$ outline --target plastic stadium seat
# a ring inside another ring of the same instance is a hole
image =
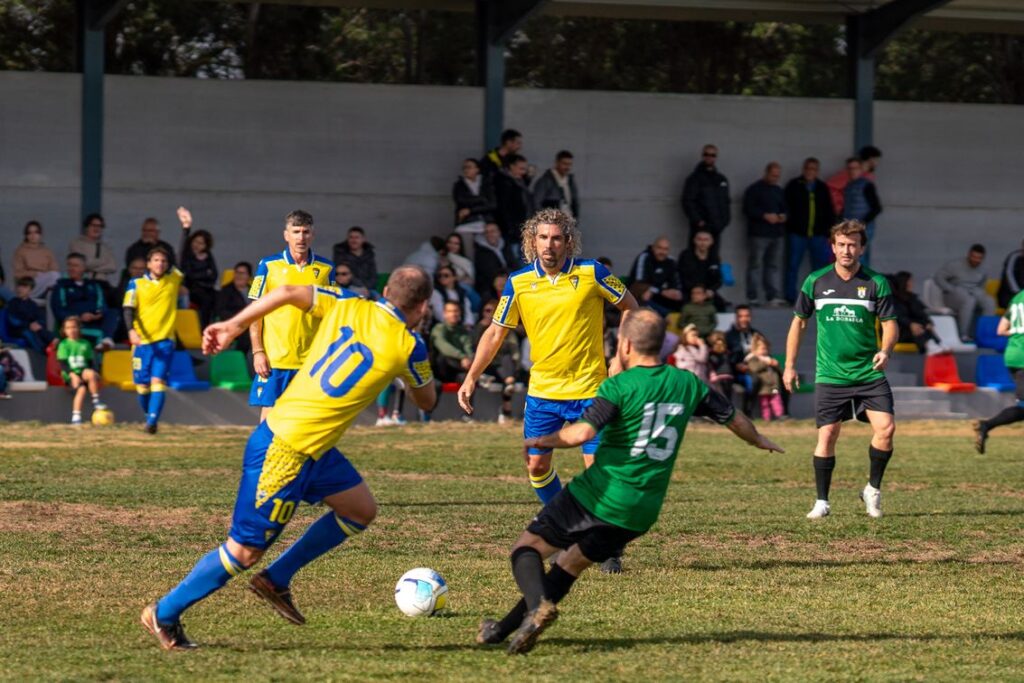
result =
[[[234,277],[234,268],[229,268],[222,271],[220,286],[222,288],[228,287],[232,284]]]
[[[1001,316],[979,316],[977,320],[975,331],[975,340],[978,347],[983,348],[992,349],[1000,352],[1004,351],[1008,343],[1009,338],[1004,336],[1000,336],[996,333]]]
[[[985,285],[985,290],[994,301],[996,301],[998,296],[998,291],[1000,287],[1000,279],[987,279]]]
[[[978,386],[1004,392],[1015,392],[1015,383],[1006,366],[1002,355],[982,355],[977,358],[976,375],[976,381]]]
[[[33,373],[29,356],[27,351],[23,349],[8,349],[14,361],[18,363],[24,370],[24,380],[16,382],[12,381],[9,385],[11,390],[16,392],[39,391],[45,391],[48,384],[44,381],[35,379]]]
[[[736,318],[736,314],[732,312],[723,312],[721,313],[717,313],[716,320],[716,331],[727,332],[734,323]]]
[[[447,383],[442,383],[442,393],[457,393],[461,385],[458,383],[451,382]]]
[[[926,386],[937,388],[950,393],[970,393],[975,391],[977,386],[973,383],[963,382],[960,377],[955,358],[952,354],[945,353],[926,356],[924,368],[924,378]]]
[[[931,313],[948,315],[952,315],[952,310],[945,305],[941,289],[936,284],[933,279],[929,278],[924,280],[922,287],[922,293],[921,298]]]
[[[976,344],[963,342],[960,337],[957,323],[954,317],[949,315],[933,315],[932,318],[936,335],[941,339],[941,345],[955,352],[975,352],[977,348]]]
[[[796,391],[791,393],[798,394],[814,393],[815,389],[814,379],[813,374],[809,382],[805,374],[797,372],[799,385]],[[784,353],[771,354],[779,362],[779,372],[781,377],[786,361],[786,357]]]
[[[63,387],[66,386],[62,375],[62,371],[56,357],[56,349],[59,342],[55,339],[46,347],[46,381],[49,386]]]
[[[252,383],[252,379],[249,373],[244,352],[236,350],[229,350],[212,356],[210,370],[211,384],[217,387],[234,391],[248,391]]]
[[[186,351],[175,351],[172,357],[168,383],[171,388],[180,391],[205,391],[210,389],[210,382],[198,380],[195,374],[191,356]]]
[[[198,312],[193,309],[179,309],[176,316],[175,331],[179,341],[187,349],[200,349],[202,345],[202,335]]]
[[[132,351],[120,350],[110,350],[103,354],[101,370],[101,377],[105,385],[119,388],[126,391],[134,391],[135,387],[132,377]]]
[[[915,354],[919,352],[917,345],[911,342],[906,342],[902,343],[897,343],[894,347],[894,352],[899,353],[911,353]]]

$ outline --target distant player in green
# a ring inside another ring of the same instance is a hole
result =
[[[1004,362],[1014,380],[1016,387],[1015,395],[1017,403],[1004,409],[993,417],[973,423],[976,450],[984,455],[989,431],[997,427],[1024,421],[1024,290],[1015,295],[1008,304],[1004,316],[1000,321],[997,330],[998,335],[1010,337],[1004,353]]]
[[[817,320],[816,369],[816,419],[818,438],[813,460],[818,498],[807,517],[812,520],[830,515],[829,492],[842,421],[856,418],[870,422],[874,433],[869,448],[869,481],[860,494],[869,516],[882,517],[880,486],[885,469],[892,455],[895,426],[892,390],[883,374],[898,336],[898,327],[889,282],[884,276],[862,265],[859,260],[867,245],[865,225],[857,220],[846,220],[831,228],[830,243],[837,260],[834,264],[811,273],[804,282],[795,305],[793,321],[788,334],[783,382],[790,392],[800,387],[795,368],[801,339],[809,318],[814,314]],[[879,350],[876,321],[881,321],[882,338]]]
[[[600,444],[594,456],[594,463],[544,506],[515,544],[511,554],[513,575],[524,597],[501,621],[484,620],[476,637],[479,644],[497,644],[512,636],[508,649],[509,655],[529,652],[541,632],[557,618],[556,603],[564,598],[581,572],[592,564],[621,555],[626,544],[646,533],[659,516],[686,427],[692,415],[709,417],[752,445],[765,450],[783,452],[781,448],[760,434],[742,413],[737,413],[728,399],[714,391],[693,374],[662,363],[658,356],[665,337],[665,320],[649,309],[625,313],[620,328],[618,359],[625,371],[605,380],[580,420],[554,433],[525,439],[526,448],[575,448],[601,433]],[[544,573],[543,559],[562,549],[550,571]]]
[[[63,337],[59,343],[56,352],[56,358],[61,368],[63,380],[73,390],[73,406],[71,424],[78,425],[82,423],[82,412],[86,391],[90,393],[94,411],[107,409],[99,397],[100,377],[95,368],[95,358],[92,343],[82,338],[81,331],[81,324],[77,316],[69,316],[64,321],[62,327]]]

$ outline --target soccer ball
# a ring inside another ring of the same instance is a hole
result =
[[[408,616],[430,616],[435,614],[446,606],[448,587],[442,576],[434,570],[427,568],[416,568],[404,573],[395,586],[395,601],[401,612]]]
[[[110,410],[106,409],[94,410],[91,417],[92,424],[96,426],[106,426],[113,425],[115,421],[114,413]]]

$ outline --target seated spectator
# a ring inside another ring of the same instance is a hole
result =
[[[35,220],[27,222],[24,228],[24,239],[14,252],[14,277],[18,280],[25,278],[31,278],[34,282],[34,288],[30,296],[34,298],[43,298],[60,277],[60,267],[53,252],[42,241],[42,225]]]
[[[215,313],[216,319],[221,321],[228,320],[247,306],[250,302],[248,295],[253,275],[253,268],[249,262],[243,261],[234,264],[232,282],[218,291],[216,300]],[[249,334],[241,334],[235,341],[234,348],[247,354],[251,349],[251,339]]]
[[[699,285],[703,286],[706,292],[705,297],[711,299],[717,311],[724,311],[729,304],[725,299],[721,297],[718,291],[723,285],[720,259],[711,251],[715,240],[709,231],[698,231],[693,238],[691,247],[681,252],[677,264],[681,291],[688,296],[695,286]]]
[[[509,332],[501,346],[497,351],[491,363],[482,373],[479,384],[487,389],[501,392],[502,399],[498,423],[503,424],[511,419],[511,399],[515,391],[517,381],[521,382],[524,373],[520,368],[520,342],[515,330]],[[480,320],[474,328],[471,348],[477,348],[483,334],[492,323],[493,316],[498,304],[497,300],[491,299],[483,305]]]
[[[491,178],[482,176],[479,164],[475,159],[467,158],[462,163],[462,174],[455,182],[452,189],[452,195],[455,206],[455,220],[456,230],[461,234],[477,235],[483,232],[485,223],[492,222],[496,204]]]
[[[518,253],[521,236],[521,226],[533,212],[533,199],[526,180],[528,169],[527,159],[517,154],[511,154],[506,161],[507,166],[494,176],[496,203],[495,221],[499,225],[504,239]]]
[[[1024,288],[1024,241],[1022,241],[1021,248],[1010,253],[1004,261],[1001,271],[1000,285],[997,296],[997,302],[1000,308],[1007,308],[1011,299]]]
[[[11,399],[12,397],[8,390],[10,382],[17,382],[24,380],[24,370],[13,357],[13,356],[7,349],[0,349],[0,399]]]
[[[716,309],[713,304],[705,298],[707,292],[702,286],[698,285],[692,288],[689,301],[683,305],[680,317],[680,326],[684,328],[690,324],[694,325],[702,337],[706,337],[715,330],[717,319]]]
[[[434,290],[431,297],[431,307],[436,321],[444,320],[444,307],[447,302],[457,303],[462,309],[461,319],[466,327],[471,327],[476,321],[469,298],[457,282],[454,269],[450,266],[444,265],[437,269],[434,280]]]
[[[2,259],[0,259],[0,306],[13,299],[15,296],[14,292],[5,285],[6,278],[2,264]]]
[[[830,192],[825,182],[819,178],[820,162],[813,156],[803,161],[802,174],[790,180],[785,187],[785,200],[787,208],[788,257],[784,287],[784,296],[790,304],[796,302],[798,281],[805,254],[809,255],[811,272],[827,266],[832,256],[829,244],[830,231],[835,219]]]
[[[505,241],[497,224],[490,222],[484,226],[483,234],[476,236],[474,256],[475,276],[474,289],[484,298],[499,298],[502,291],[494,291],[493,286],[494,278],[500,273],[506,274],[518,266],[511,247]]]
[[[91,344],[82,338],[80,321],[74,316],[70,316],[64,320],[62,327],[62,338],[56,350],[56,358],[61,368],[63,381],[73,391],[73,403],[71,421],[72,426],[82,424],[82,409],[87,389],[91,397],[93,411],[107,409],[100,399],[100,376],[96,368],[95,356]]]
[[[83,278],[98,281],[105,296],[113,289],[112,281],[118,269],[116,264],[116,260],[111,249],[103,240],[103,235],[105,224],[102,215],[93,213],[87,216],[83,223],[83,230],[80,236],[71,241],[68,250],[69,254],[79,254],[84,260]]]
[[[161,230],[158,221],[152,217],[148,217],[142,222],[140,239],[132,243],[125,252],[125,267],[137,259],[146,261],[149,251],[156,246],[162,246],[170,256],[170,266],[176,265],[176,256],[173,247],[168,243],[160,239]]]
[[[769,343],[763,335],[755,334],[752,340],[751,350],[747,355],[744,360],[750,374],[756,378],[758,400],[762,419],[769,421],[780,419],[785,415],[783,403],[781,374],[778,361],[771,355]]]
[[[492,180],[501,170],[507,166],[509,157],[516,154],[521,150],[523,143],[523,135],[515,129],[506,129],[501,133],[499,146],[489,151],[479,162],[480,171],[482,175]]]
[[[17,280],[16,287],[16,297],[7,302],[7,325],[9,337],[24,341],[27,347],[44,354],[47,346],[53,341],[54,335],[46,327],[46,310],[32,298],[32,294],[35,289],[35,283],[31,277],[22,277]]]
[[[428,240],[421,243],[416,250],[406,257],[402,264],[418,265],[431,274],[435,274],[446,256],[445,241],[441,238],[437,236],[432,236]]]
[[[912,274],[906,271],[899,271],[893,278],[893,302],[899,328],[899,342],[916,344],[920,353],[936,354],[947,350],[941,346],[941,341],[935,332],[933,323],[924,304],[913,291]]]
[[[680,342],[674,354],[676,368],[690,371],[706,383],[709,378],[709,351],[696,326],[692,324],[688,324],[683,328]]]
[[[348,265],[344,264],[335,265],[335,282],[336,286],[346,289],[355,293],[364,298],[371,298],[369,290],[355,279],[351,269]]]
[[[59,280],[51,291],[50,306],[57,324],[62,327],[65,319],[73,315],[79,319],[83,335],[91,338],[97,346],[108,349],[113,347],[112,337],[117,327],[118,316],[107,308],[103,289],[97,281],[86,278],[86,257],[77,253],[72,253],[66,258],[66,277]]]
[[[458,282],[472,288],[475,283],[475,268],[473,262],[466,256],[466,252],[464,247],[463,236],[457,232],[453,232],[448,235],[445,244],[446,258],[455,271]]]
[[[995,315],[995,302],[985,290],[985,286],[988,276],[982,265],[985,258],[985,247],[980,244],[973,244],[969,249],[966,259],[962,258],[949,261],[936,272],[933,279],[943,293],[944,303],[954,311],[958,323],[960,338],[965,341],[973,341],[975,314],[988,315]]]
[[[547,208],[555,208],[572,217],[579,219],[579,195],[572,169],[574,159],[572,153],[567,150],[557,152],[554,165],[538,178],[532,189],[533,202],[536,210]]]
[[[216,305],[216,288],[221,277],[212,253],[213,243],[212,235],[204,229],[191,234],[192,218],[191,213],[184,207],[178,207],[177,214],[183,230],[180,260],[180,269],[184,276],[183,285],[188,290],[190,301],[198,311],[203,329],[211,323]]]
[[[731,400],[735,376],[731,359],[724,333],[720,331],[715,331],[710,334],[707,341],[709,349],[708,365],[709,369],[709,382],[712,387],[727,398]]]
[[[441,322],[432,328],[430,336],[436,378],[443,383],[462,381],[472,362],[473,348],[471,333],[463,323],[461,308],[458,302],[448,301],[443,306]]]
[[[752,401],[756,389],[754,378],[750,375],[745,359],[752,347],[753,338],[755,334],[760,334],[752,325],[752,310],[749,306],[740,304],[735,308],[735,322],[726,333],[726,341],[734,371],[736,380],[745,389],[744,411],[749,415],[752,409]]]
[[[647,305],[663,316],[680,309],[683,299],[683,294],[680,287],[678,266],[670,256],[671,247],[667,237],[659,236],[656,240],[637,256],[632,266],[629,277],[632,282],[639,282],[650,285],[644,294],[645,299],[639,300],[642,305]]]
[[[376,292],[378,277],[378,272],[373,245],[366,240],[365,231],[361,226],[351,226],[348,231],[345,241],[336,243],[333,247],[333,258],[336,265],[345,264],[350,268],[353,279],[353,283],[356,288],[362,287],[371,292]],[[429,269],[428,273],[433,273],[434,269]]]

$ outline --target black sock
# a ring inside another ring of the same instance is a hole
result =
[[[892,450],[886,451],[881,450],[869,445],[869,460],[870,464],[869,477],[869,483],[873,488],[880,489],[883,475],[893,452]]]
[[[1024,408],[1018,405],[1005,408],[995,416],[986,420],[982,420],[981,424],[984,430],[987,431],[999,426],[1002,426],[1020,421],[1024,421]]]
[[[568,594],[577,577],[571,575],[555,563],[545,576],[544,585],[544,593],[546,598],[557,604]],[[506,638],[520,626],[528,611],[525,600],[521,599],[499,623],[499,629],[502,639]]]
[[[544,568],[542,558],[537,550],[527,545],[516,549],[511,553],[512,572],[525,601],[528,610],[536,609],[544,596]]]
[[[835,457],[822,457],[814,456],[813,461],[815,475],[817,495],[817,499],[827,501],[831,484],[832,473],[835,466]]]

